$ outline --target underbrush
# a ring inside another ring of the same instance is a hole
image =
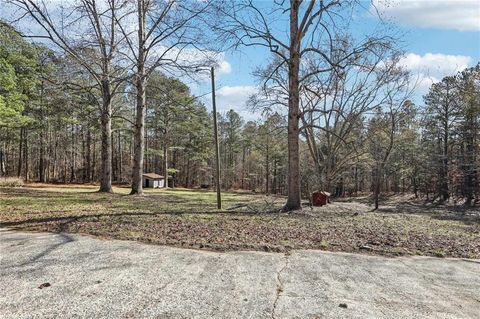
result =
[[[4,177],[0,178],[0,187],[22,187],[24,186],[24,182],[21,178],[13,177]]]

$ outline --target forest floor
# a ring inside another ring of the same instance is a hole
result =
[[[223,251],[234,250],[255,250],[285,252],[295,249],[316,249],[392,256],[405,255],[421,255],[443,257],[480,258],[480,210],[464,210],[457,207],[429,204],[415,200],[410,196],[393,196],[383,199],[380,210],[373,212],[368,197],[344,199],[322,207],[306,208],[296,213],[279,213],[280,209],[285,200],[282,196],[268,196],[243,192],[226,192],[222,194],[224,210],[217,211],[215,202],[216,196],[212,191],[177,189],[148,189],[145,196],[128,196],[129,188],[115,187],[114,194],[96,193],[97,186],[29,184],[21,188],[0,188],[0,227],[25,231],[43,231],[88,234],[103,238],[113,238],[180,247]]]

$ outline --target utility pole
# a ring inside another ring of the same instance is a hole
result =
[[[211,67],[210,71],[211,75],[212,95],[213,121],[214,119],[214,140],[215,144],[216,162],[216,181],[217,203],[217,208],[220,209],[222,208],[221,203],[221,196],[220,173],[220,166],[219,149],[218,134],[217,113],[216,109],[215,90],[215,82],[214,67]]]

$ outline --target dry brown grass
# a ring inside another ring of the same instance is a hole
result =
[[[387,255],[420,255],[480,258],[480,220],[474,211],[453,210],[449,207],[431,206],[409,200],[385,201],[379,211],[372,212],[367,200],[358,199],[348,202],[337,202],[326,206],[289,214],[279,213],[278,210],[284,202],[284,198],[244,193],[223,193],[224,211],[215,210],[215,193],[210,191],[178,189],[174,190],[148,190],[145,197],[128,196],[129,188],[114,188],[115,194],[98,194],[96,186],[80,186],[30,185],[23,188],[0,188],[0,226],[23,230],[82,233],[108,238],[114,238],[185,247],[220,250],[251,250],[284,251],[292,249],[317,249]]]
[[[24,186],[24,182],[23,179],[15,177],[0,177],[0,187],[20,187]]]

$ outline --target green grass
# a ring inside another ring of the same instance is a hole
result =
[[[284,251],[292,249],[316,249],[388,255],[420,255],[480,258],[480,224],[478,218],[444,209],[432,210],[419,205],[369,212],[369,207],[359,203],[337,203],[313,210],[307,208],[300,212],[288,214],[278,212],[285,198],[246,193],[222,193],[224,210],[216,210],[216,194],[210,191],[178,189],[172,190],[147,189],[144,197],[128,195],[129,188],[114,188],[114,194],[96,193],[96,186],[64,186],[40,185],[42,187],[0,188],[0,226],[21,230],[82,233],[108,238],[114,238],[185,247],[219,250],[251,250]]]

